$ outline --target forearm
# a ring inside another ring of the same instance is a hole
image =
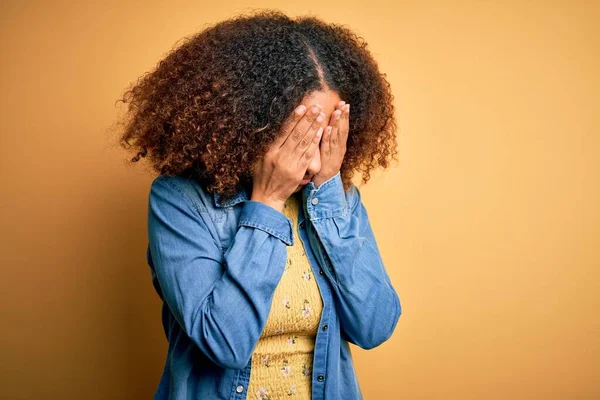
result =
[[[163,293],[163,298],[186,333],[194,342],[213,362],[228,368],[241,368],[246,365],[265,325],[273,294],[283,272],[287,255],[286,246],[293,243],[291,221],[283,214],[260,202],[246,201],[240,215],[237,232],[224,255],[207,228],[210,218],[205,214],[199,213],[167,185],[162,184],[153,188],[150,201],[149,224],[150,246],[157,278]]]
[[[341,179],[339,175],[327,181],[315,191],[307,190],[305,199],[308,210],[310,222],[309,227],[314,233],[309,236],[311,243],[328,279],[332,282],[335,301],[340,315],[342,331],[350,341],[364,348],[373,348],[389,338],[394,330],[401,313],[401,306],[399,298],[391,283],[383,262],[371,227],[366,209],[361,200],[360,193],[356,187],[351,188],[352,197],[344,193]],[[318,198],[317,205],[312,204],[312,198]],[[353,199],[351,205],[347,199]]]

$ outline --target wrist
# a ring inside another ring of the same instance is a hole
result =
[[[280,212],[283,212],[284,201],[279,200],[275,200],[259,194],[254,194],[254,192],[251,196],[250,200],[260,202],[273,208]]]

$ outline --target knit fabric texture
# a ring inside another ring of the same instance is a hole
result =
[[[284,204],[283,213],[292,220],[295,231],[294,246],[287,246],[287,263],[279,283],[274,293],[271,309],[265,326],[253,353],[252,364],[247,400],[311,399],[312,368],[314,344],[323,306],[321,295],[298,232],[298,215],[301,204],[300,197],[301,193],[293,193]]]

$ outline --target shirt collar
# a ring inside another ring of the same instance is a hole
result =
[[[228,199],[224,199],[222,195],[216,191],[213,192],[214,203],[216,207],[231,207],[241,202],[248,200],[250,197],[249,189],[244,187],[238,186],[237,192],[233,196]]]

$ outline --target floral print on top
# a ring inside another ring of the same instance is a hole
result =
[[[268,319],[253,354],[251,372],[247,400],[311,399],[312,368],[314,344],[323,306],[322,299],[315,279],[298,232],[298,214],[301,204],[300,193],[293,193],[284,204],[283,213],[292,220],[295,230],[294,246],[287,246],[288,257],[285,268],[274,294]]]

